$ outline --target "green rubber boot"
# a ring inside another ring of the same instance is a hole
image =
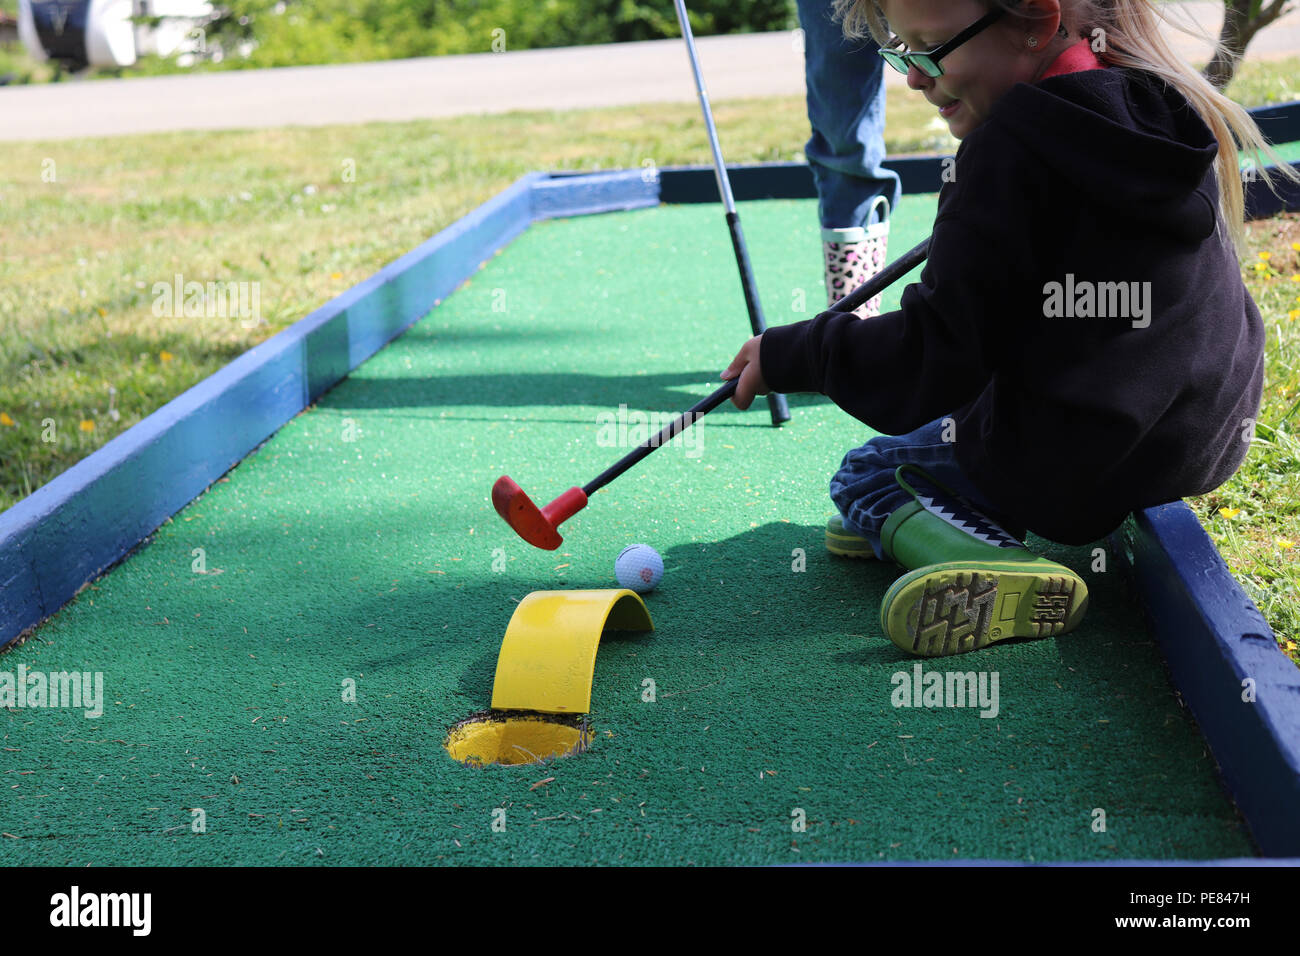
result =
[[[882,550],[909,571],[888,588],[881,605],[881,627],[898,647],[920,656],[944,656],[980,649],[994,642],[1015,637],[1043,637],[1068,632],[1081,622],[1089,600],[1085,581],[1070,569],[1031,552],[1018,540],[915,465],[899,466],[895,478],[915,499],[890,515],[881,532]],[[906,472],[919,476],[920,491],[904,478]]]
[[[855,558],[875,558],[874,550],[867,539],[848,530],[844,526],[841,516],[837,514],[828,520],[825,533],[825,542],[827,550],[834,555]]]

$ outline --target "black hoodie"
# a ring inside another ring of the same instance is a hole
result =
[[[1149,74],[1114,67],[1061,75],[1010,90],[960,145],[951,180],[940,192],[927,263],[918,282],[904,288],[899,310],[866,320],[835,311],[764,333],[760,354],[764,379],[777,392],[819,391],[878,432],[900,435],[946,415],[954,417],[956,461],[993,506],[1045,538],[1072,544],[1091,542],[1113,530],[1129,511],[1210,491],[1231,476],[1247,453],[1262,393],[1264,332],[1258,309],[1243,285],[1235,252],[1218,216],[1214,136],[1180,93]]]

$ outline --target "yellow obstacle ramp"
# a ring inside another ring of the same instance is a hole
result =
[[[509,623],[498,656],[491,707],[495,710],[522,710],[556,714],[584,714],[589,712],[596,653],[604,630],[648,631],[655,628],[641,597],[627,588],[531,592],[519,603]]]

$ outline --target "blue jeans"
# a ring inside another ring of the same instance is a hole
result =
[[[894,210],[902,197],[899,175],[882,167],[885,154],[883,135],[885,116],[884,61],[876,54],[877,44],[869,39],[851,42],[844,40],[841,23],[832,20],[830,0],[797,0],[798,14],[804,32],[807,108],[812,134],[805,148],[819,194],[819,214],[822,228],[853,228],[867,225],[873,199],[883,194]]]
[[[939,419],[901,436],[879,436],[846,454],[840,468],[830,481],[830,495],[840,513],[846,529],[867,539],[878,558],[885,559],[879,537],[890,514],[915,499],[896,482],[895,469],[904,464],[916,465],[953,490],[986,516],[997,522],[1011,534],[1023,540],[1024,529],[996,510],[969,480],[956,461],[953,442],[943,441],[944,419]]]

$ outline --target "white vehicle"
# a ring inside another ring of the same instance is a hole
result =
[[[133,65],[139,56],[149,54],[168,56],[174,53],[204,52],[204,40],[200,25],[207,22],[213,12],[212,4],[206,0],[19,0],[18,25],[19,37],[34,58],[58,60],[74,71],[89,66],[113,68]],[[156,25],[133,22],[138,17],[166,18]]]

